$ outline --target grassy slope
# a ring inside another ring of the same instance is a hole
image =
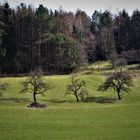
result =
[[[64,97],[65,87],[69,80],[69,76],[51,76],[47,77],[47,79],[54,83],[55,89],[51,91],[44,97],[38,96],[38,100],[43,103],[47,103],[48,107],[48,110],[27,109],[26,107],[32,100],[32,96],[27,94],[18,94],[19,88],[19,82],[25,78],[5,78],[2,80],[10,82],[11,86],[7,92],[3,96],[0,100],[0,140],[17,140],[21,139],[26,140],[45,140],[43,139],[50,140],[107,140],[139,140],[140,138],[140,88],[140,79],[135,77],[134,81],[135,85],[130,93],[126,95],[125,93],[123,96],[123,100],[112,103],[103,103],[105,104],[97,103],[76,103],[74,98],[71,96]],[[103,75],[102,77],[100,73],[96,72],[91,75],[80,75],[80,77],[86,80],[87,86],[90,96],[104,96],[108,97],[112,96],[117,96],[110,91],[105,93],[101,93],[96,90],[98,86],[103,80]]]

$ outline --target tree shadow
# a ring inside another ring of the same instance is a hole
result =
[[[117,101],[117,99],[115,98],[101,97],[88,97],[83,101],[85,102],[89,102],[102,103],[113,103]]]
[[[140,70],[140,66],[138,64],[137,66],[127,68],[129,69],[127,70]]]
[[[48,100],[52,103],[73,103],[75,101],[65,100],[53,99],[52,100]]]
[[[12,102],[10,101],[14,102],[19,103],[27,102],[31,102],[30,99],[26,98],[18,98],[13,97],[9,98],[1,98],[0,101]]]
[[[100,71],[105,71],[114,69],[112,68],[114,67],[106,66],[108,67],[100,68]]]
[[[115,98],[99,97],[88,97],[83,101],[87,103],[89,102],[102,103],[113,103],[117,101],[117,99]],[[11,101],[17,103],[31,103],[32,101],[30,99],[26,98],[16,98],[12,97],[10,98],[1,98],[0,101],[11,102]],[[48,100],[42,99],[41,101],[47,102],[48,101],[52,103],[60,104],[67,103],[78,103],[76,101],[72,100],[64,100],[54,99]]]

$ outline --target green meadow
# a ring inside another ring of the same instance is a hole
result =
[[[105,98],[110,99],[116,99],[106,102],[94,102],[83,102],[77,103],[75,97],[70,95],[64,96],[66,90],[66,86],[69,82],[70,75],[63,75],[45,76],[44,78],[48,81],[53,84],[53,89],[47,92],[45,96],[37,96],[38,102],[47,104],[47,109],[28,109],[26,106],[32,102],[32,94],[20,94],[20,82],[25,79],[25,77],[21,78],[10,77],[1,79],[4,81],[7,81],[10,85],[10,86],[0,99],[0,140],[139,140],[140,138],[140,79],[139,75],[133,78],[134,84],[130,92],[122,95],[122,100],[117,100],[117,99],[117,95],[112,91],[101,92],[97,91],[98,86],[103,82],[105,78],[105,74],[110,72],[110,70],[103,70],[99,71],[93,70],[90,74],[86,71],[78,73],[78,76],[86,81],[86,88],[89,93],[89,97],[97,98],[99,101]],[[108,66],[105,62],[101,68],[103,67],[107,68]],[[96,63],[94,67],[96,68]],[[135,71],[131,71],[132,73]]]

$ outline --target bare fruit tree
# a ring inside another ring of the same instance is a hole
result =
[[[118,95],[118,99],[121,99],[120,93],[124,92],[128,92],[130,90],[130,86],[132,86],[132,78],[129,73],[125,72],[115,72],[111,74],[110,74],[102,85],[99,86],[98,90],[103,91],[105,91],[109,89],[109,88],[114,90],[117,94]]]
[[[70,94],[75,96],[78,103],[80,100],[80,98],[82,102],[86,96],[87,98],[88,94],[88,93],[85,89],[85,81],[77,78],[76,76],[72,76],[70,82],[71,83],[67,85],[67,89],[65,95],[66,95]]]
[[[114,65],[115,71],[118,69],[121,73],[123,70],[123,66],[124,68],[127,64],[127,61],[122,57],[120,58],[115,60]]]
[[[2,96],[3,92],[6,91],[9,85],[9,84],[5,82],[5,83],[0,81],[0,96]]]
[[[45,82],[42,77],[42,71],[40,70],[36,70],[32,72],[31,71],[30,75],[25,81],[21,82],[22,87],[22,91],[21,89],[20,93],[25,93],[27,92],[32,94],[33,95],[33,99],[35,103],[37,102],[36,95],[45,95],[43,94],[51,88],[49,83]]]

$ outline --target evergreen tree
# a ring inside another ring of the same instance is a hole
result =
[[[135,49],[136,50],[140,49],[140,11],[136,10],[133,12],[133,14],[131,18],[131,22],[130,20],[131,25],[129,26],[131,26],[130,33],[130,40],[129,38],[130,43],[128,44],[130,44],[129,48],[131,49]]]
[[[124,9],[123,11],[118,13],[120,14],[116,17],[115,22],[116,27],[117,25],[117,30],[115,35],[117,49],[118,53],[121,53],[123,51],[127,51],[129,48],[129,37],[131,33],[130,32],[130,18],[128,14]]]

